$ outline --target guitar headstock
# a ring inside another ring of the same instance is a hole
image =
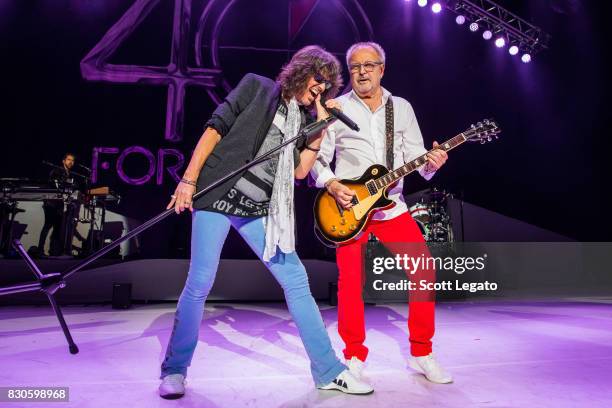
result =
[[[483,120],[471,125],[472,126],[462,133],[466,140],[470,142],[479,142],[482,144],[486,143],[498,138],[498,134],[501,133],[501,130],[493,119],[485,119]]]

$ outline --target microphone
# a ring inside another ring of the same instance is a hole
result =
[[[93,171],[90,168],[79,163],[77,163],[78,166],[88,171],[89,172]]]
[[[341,111],[339,109],[335,108],[325,107],[327,106],[323,105],[327,111],[338,119],[351,129],[355,131],[359,131],[360,129],[358,125]]]
[[[323,94],[321,98],[321,103],[324,108],[332,115],[351,129],[355,131],[359,131],[360,129],[358,125],[341,111],[339,109],[327,107],[325,104],[325,100],[323,100]],[[324,93],[331,88],[331,83],[328,81],[320,81],[325,83],[325,89]]]

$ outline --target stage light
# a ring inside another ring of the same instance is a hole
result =
[[[509,54],[513,56],[518,54],[519,50],[518,46],[514,45],[512,45],[509,49]]]
[[[418,5],[421,7],[425,7],[427,5],[428,1],[426,0],[418,0]]]
[[[524,53],[521,58],[522,62],[525,63],[529,63],[531,60],[531,55],[528,53]]]
[[[440,3],[437,2],[433,4],[431,8],[433,13],[440,13],[442,9],[442,7]]]
[[[504,38],[502,37],[498,37],[495,41],[495,43],[496,47],[501,48],[505,46],[506,42]]]
[[[481,34],[483,39],[495,42],[498,47],[510,49],[514,45],[519,48],[517,53],[515,47],[510,52],[514,55],[521,56],[528,51],[531,57],[543,50],[547,50],[551,37],[540,28],[532,24],[495,3],[498,0],[433,0],[428,2],[429,5],[440,4],[446,14],[447,10],[455,13],[454,17],[457,25],[466,25],[471,32]]]

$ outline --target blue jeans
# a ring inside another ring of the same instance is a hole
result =
[[[231,225],[235,228],[258,256],[262,258],[265,241],[265,231],[262,218],[244,218],[200,210],[194,212],[192,222],[191,263],[186,283],[179,299],[172,333],[161,368],[161,378],[167,375],[178,373],[185,375],[190,364],[197,344],[200,325],[203,315],[205,301],[213,284],[219,261],[222,248]],[[296,324],[306,351],[311,361],[311,373],[317,387],[330,382],[346,368],[338,359],[332,347],[319,310],[311,294],[307,275],[303,265],[295,252],[285,254],[279,251],[266,265],[283,289],[289,310]]]

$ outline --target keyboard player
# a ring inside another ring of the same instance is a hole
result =
[[[45,243],[49,232],[51,230],[50,246],[49,255],[56,256],[63,254],[65,248],[64,247],[66,243],[64,237],[66,231],[63,231],[64,211],[64,202],[62,198],[56,199],[47,199],[43,201],[44,219],[44,224],[40,234],[38,247],[40,255],[44,254]],[[75,155],[69,152],[63,155],[62,165],[52,169],[49,175],[49,181],[52,186],[60,190],[66,187],[75,187],[75,180],[71,172],[75,162]],[[70,248],[65,249],[70,250]]]

